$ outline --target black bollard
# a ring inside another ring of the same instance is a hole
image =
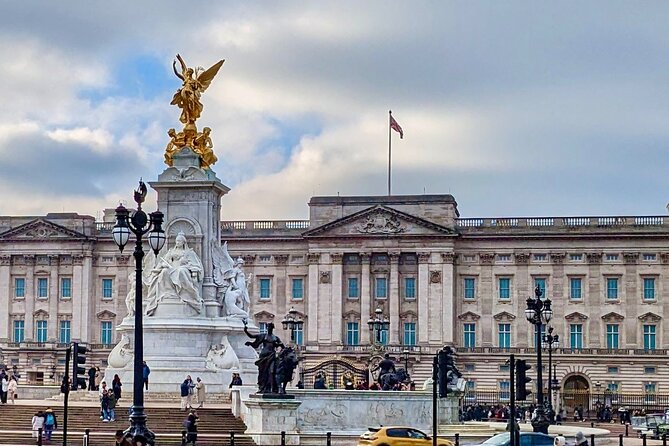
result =
[[[647,436],[648,435],[644,434],[642,436],[642,444],[643,446],[647,446]]]
[[[667,442],[666,433],[663,433],[662,438],[662,444],[663,446],[667,446]]]
[[[459,433],[455,433],[455,446],[459,446],[460,445],[459,438]]]
[[[621,434],[623,433],[619,434],[619,446],[623,446],[623,434]]]
[[[186,430],[182,430],[181,433],[182,438],[181,439],[181,446],[185,446],[186,444],[187,435],[187,431]]]
[[[594,421],[591,421],[591,428],[594,428]]]
[[[629,424],[626,423],[625,426],[625,437],[629,436],[628,430]]]
[[[595,435],[593,434],[591,434],[591,441],[589,446],[595,446]]]
[[[331,432],[327,432],[326,435],[326,446],[331,446]]]
[[[37,444],[38,446],[42,446],[43,443],[42,442],[43,429],[41,428],[39,428],[38,431],[38,435]]]
[[[285,431],[281,431],[281,446],[286,446],[286,433]]]
[[[229,444],[230,446],[234,446],[235,444],[235,435],[234,431],[231,431],[230,434],[230,440]]]
[[[88,429],[85,429],[84,440],[84,444],[85,446],[89,446],[90,442],[90,429],[86,428]]]

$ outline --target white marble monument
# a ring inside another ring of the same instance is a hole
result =
[[[168,243],[157,256],[149,251],[144,258],[142,279],[144,342],[144,359],[150,368],[149,392],[178,393],[180,384],[186,376],[199,377],[206,383],[208,393],[227,393],[233,372],[240,373],[244,382],[251,384],[257,382],[256,351],[243,343],[248,339],[243,331],[243,322],[249,320],[249,297],[242,259],[233,260],[227,249],[227,244],[220,245],[220,199],[229,189],[220,182],[211,168],[202,168],[199,155],[188,147],[184,147],[172,156],[173,165],[166,169],[151,186],[158,192],[158,206],[165,214]],[[127,391],[132,390],[133,374],[134,312],[130,313],[116,329],[121,336],[121,340],[109,355],[105,379],[109,382],[118,373]],[[134,309],[135,289],[131,288],[125,301],[129,310]],[[134,284],[134,271],[128,283]]]

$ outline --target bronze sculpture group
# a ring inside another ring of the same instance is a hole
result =
[[[263,394],[285,394],[286,385],[293,380],[293,373],[299,362],[297,354],[293,348],[282,343],[279,337],[273,334],[274,327],[274,323],[269,323],[267,327],[267,333],[260,333],[256,335],[251,334],[248,330],[246,320],[243,320],[244,326],[244,332],[254,341],[248,341],[245,344],[254,348],[260,348],[259,357],[255,363],[258,368],[258,393]],[[281,348],[281,352],[277,353],[277,348]]]

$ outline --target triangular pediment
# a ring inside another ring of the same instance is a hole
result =
[[[254,314],[255,319],[258,321],[273,320],[275,316],[275,315],[264,310],[258,312]]]
[[[95,314],[98,319],[112,319],[116,317],[116,314],[113,312],[109,310],[103,310]]]
[[[516,317],[516,316],[512,314],[505,311],[503,311],[493,316],[493,318],[497,321],[513,321]]]
[[[304,237],[377,237],[400,236],[452,236],[456,233],[448,228],[398,210],[381,205],[377,205],[312,229],[304,233]]]
[[[477,314],[470,311],[468,311],[458,316],[459,321],[460,320],[467,321],[475,321],[479,319],[480,319],[480,315]]]
[[[584,321],[588,319],[588,316],[583,314],[579,312],[574,312],[565,316],[566,321]]]
[[[87,236],[79,232],[67,228],[42,218],[36,219],[0,234],[0,240],[7,241],[33,241],[56,240],[78,240],[87,239]]]
[[[624,320],[624,316],[618,313],[614,312],[610,312],[600,317],[605,321],[616,321],[618,322]]]
[[[661,316],[651,312],[648,312],[638,317],[638,319],[642,322],[658,322],[662,319]]]

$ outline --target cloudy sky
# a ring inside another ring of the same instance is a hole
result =
[[[663,215],[669,192],[669,2],[573,1],[294,1],[286,2],[66,1],[0,1],[0,86],[0,215],[40,215],[49,212],[77,212],[96,216],[121,200],[130,201],[139,176],[151,181],[166,167],[162,160],[169,127],[178,127],[179,109],[168,104],[179,83],[170,66],[177,51],[192,65],[208,67],[221,58],[227,61],[203,98],[204,114],[197,124],[213,128],[217,176],[233,190],[224,198],[222,219],[262,219],[307,218],[309,198],[314,195],[382,195],[386,193],[389,108],[405,132],[403,141],[393,134],[393,192],[399,194],[452,193],[463,216]]]

